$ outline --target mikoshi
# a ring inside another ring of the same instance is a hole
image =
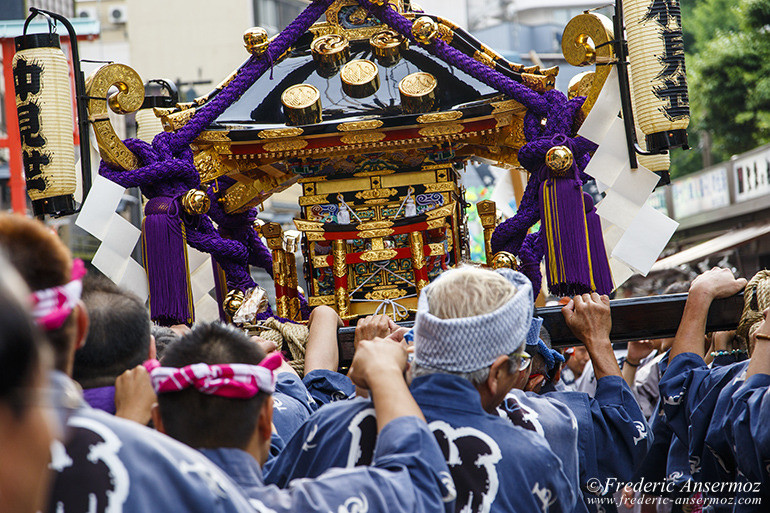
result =
[[[328,304],[347,322],[378,312],[403,322],[413,319],[420,290],[447,268],[469,259],[466,203],[461,177],[469,159],[483,159],[529,176],[515,215],[501,222],[494,203],[482,202],[477,206],[484,227],[487,265],[519,268],[540,291],[542,262],[549,292],[561,296],[594,291],[608,294],[626,278],[617,269],[646,271],[612,250],[627,227],[613,224],[582,186],[591,179],[602,180],[608,199],[631,180],[643,180],[652,189],[667,182],[667,150],[687,144],[688,107],[678,2],[629,0],[616,6],[614,20],[587,11],[571,20],[564,32],[561,46],[568,64],[597,67],[576,77],[567,93],[555,89],[558,67],[544,69],[512,63],[449,20],[418,11],[406,0],[315,0],[289,25],[273,39],[261,28],[250,29],[242,36],[250,58],[208,94],[189,102],[151,110],[164,129],[152,139],[119,139],[110,125],[107,109],[124,114],[140,109],[145,93],[141,78],[129,67],[118,63],[102,66],[86,80],[89,113],[102,157],[99,175],[124,187],[139,187],[147,199],[142,230],[143,264],[148,277],[151,318],[163,324],[193,323],[195,312],[187,255],[188,246],[213,257],[222,318],[250,327],[272,316],[282,322],[307,320],[311,307]],[[259,220],[259,207],[268,197],[297,183],[301,184],[300,213],[293,230]],[[609,148],[629,161],[609,182],[593,174],[589,163],[616,121],[624,127],[626,146]],[[276,302],[272,307],[250,274],[250,266],[261,267],[274,279]],[[302,251],[307,292],[299,290],[295,251]],[[667,54],[656,55],[639,49],[653,41]],[[606,96],[619,97],[619,103],[608,110]],[[114,85],[120,92],[108,99],[107,92]],[[145,108],[142,123],[153,121]],[[622,37],[624,16],[628,50]],[[619,89],[619,94],[603,95],[610,88]]]

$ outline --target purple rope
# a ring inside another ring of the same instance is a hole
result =
[[[491,237],[491,245],[494,252],[505,250],[518,255],[528,229],[540,219],[539,208],[539,193],[544,177],[542,171],[545,165],[545,155],[551,147],[565,144],[572,148],[579,178],[582,184],[588,177],[582,172],[590,159],[590,152],[595,151],[597,145],[581,137],[570,138],[563,135],[572,133],[573,121],[585,99],[581,97],[569,101],[560,91],[552,90],[547,92],[542,96],[547,100],[549,110],[545,127],[541,122],[541,118],[532,112],[528,112],[524,120],[524,130],[528,143],[519,150],[518,159],[521,165],[531,173],[530,178],[516,214],[499,225]]]
[[[232,81],[228,84],[210,101],[197,111],[190,121],[175,133],[162,133],[155,137],[166,140],[172,153],[180,151],[195,139],[231,105],[245,93],[295,41],[307,31],[310,27],[326,10],[335,0],[315,0],[270,43],[266,52],[261,56],[252,56],[249,61],[240,68]]]
[[[531,280],[534,298],[536,299],[542,287],[542,276],[540,268],[540,264],[545,252],[545,247],[542,241],[542,229],[537,232],[526,234],[519,253],[521,272]]]
[[[263,56],[253,57],[237,72],[236,76],[217,96],[196,112],[190,121],[176,133],[159,133],[150,145],[135,138],[124,141],[143,165],[139,169],[128,171],[118,170],[103,161],[100,166],[100,174],[125,187],[140,187],[143,194],[149,198],[165,196],[179,201],[179,197],[191,189],[200,187],[200,180],[189,144],[229,106],[241,96],[329,7],[334,0],[316,0],[271,43]],[[257,214],[254,208],[242,214],[227,215],[222,208],[218,196],[210,188],[209,193],[212,206],[209,216],[196,216],[180,215],[185,224],[188,243],[196,249],[211,254],[224,271],[229,287],[245,290],[256,286],[248,271],[249,264],[264,268],[272,277],[272,255],[254,231],[252,226]],[[224,238],[213,224],[212,219],[225,231],[233,234],[238,240]],[[307,300],[300,294],[303,315],[308,315]],[[272,316],[270,308],[263,316]]]
[[[377,18],[416,44],[419,44],[433,55],[458,68],[482,82],[514,99],[539,115],[544,116],[547,111],[547,104],[541,94],[509,78],[497,71],[454,48],[439,38],[435,38],[429,45],[421,45],[412,34],[412,22],[399,13],[392,4],[388,3],[384,6],[373,5],[369,0],[359,0],[360,4],[375,14]]]

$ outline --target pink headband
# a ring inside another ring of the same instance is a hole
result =
[[[82,278],[86,273],[85,267],[82,260],[76,258],[73,262],[72,274],[72,281],[64,285],[36,291],[32,293],[32,313],[38,325],[47,331],[51,331],[60,328],[77,304],[81,296],[82,290]]]
[[[282,356],[277,353],[264,359],[259,365],[237,364],[223,364],[211,365],[200,363],[186,366],[181,368],[167,367],[161,367],[157,360],[150,360],[144,363],[150,374],[153,387],[156,393],[176,392],[191,387],[202,393],[228,398],[247,399],[254,397],[260,391],[272,394],[275,388],[275,380],[273,371],[282,365]]]

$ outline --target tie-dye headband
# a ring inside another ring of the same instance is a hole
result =
[[[61,327],[79,301],[82,293],[82,277],[86,274],[85,267],[82,260],[76,258],[73,262],[72,274],[72,280],[67,284],[36,291],[32,293],[32,314],[38,325],[46,331],[51,331]]]
[[[237,364],[221,364],[211,365],[200,363],[186,366],[181,368],[169,367],[161,367],[157,360],[152,360],[145,362],[145,366],[149,372],[154,390],[157,394],[181,391],[191,387],[202,393],[228,398],[249,399],[261,392],[272,394],[275,389],[275,379],[273,371],[281,366],[282,358],[280,354],[275,354],[264,359],[259,365]]]

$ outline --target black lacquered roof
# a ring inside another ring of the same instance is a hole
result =
[[[308,32],[301,40],[289,56],[274,65],[272,72],[268,71],[237,101],[232,104],[217,120],[217,124],[237,129],[234,125],[241,125],[245,128],[274,128],[287,126],[280,99],[284,90],[292,85],[303,83],[311,84],[320,91],[323,110],[323,123],[357,119],[364,117],[391,118],[402,116],[398,84],[407,75],[421,71],[431,73],[437,80],[438,112],[453,109],[499,95],[495,90],[460,70],[444,63],[421,48],[413,46],[401,53],[402,59],[396,64],[388,68],[378,64],[381,85],[376,93],[368,97],[360,99],[350,97],[343,92],[339,73],[327,78],[319,74],[309,48],[312,37]],[[377,62],[371,53],[368,41],[351,43],[351,60],[364,58]]]

